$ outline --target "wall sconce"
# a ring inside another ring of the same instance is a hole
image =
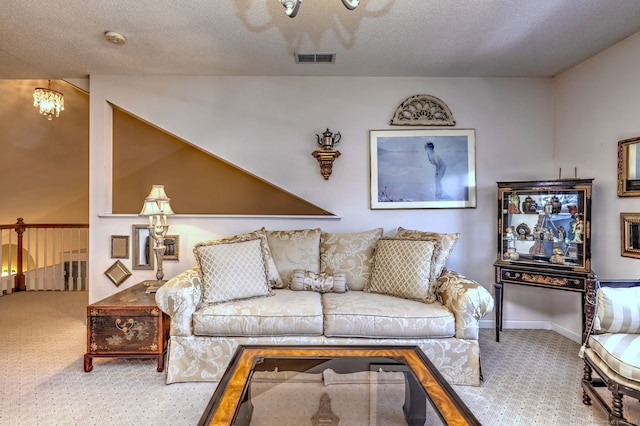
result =
[[[163,256],[166,248],[164,241],[168,229],[167,216],[175,214],[172,210],[170,204],[170,200],[167,196],[164,189],[164,185],[152,185],[151,191],[144,201],[143,208],[139,215],[149,217],[149,232],[155,243],[153,248],[156,258],[157,271],[156,276],[157,280],[156,284],[148,287],[147,292],[151,293],[158,289],[163,283],[164,274],[162,266]]]
[[[317,142],[322,148],[311,153],[317,160],[320,166],[321,173],[325,180],[328,180],[332,172],[332,166],[335,159],[340,156],[340,152],[333,148],[341,141],[341,135],[338,131],[334,134],[328,130],[322,133],[322,137],[316,133]]]

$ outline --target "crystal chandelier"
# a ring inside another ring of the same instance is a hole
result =
[[[48,88],[36,88],[33,93],[34,107],[38,107],[40,113],[46,116],[48,120],[52,120],[53,114],[57,117],[59,117],[59,113],[64,110],[64,97],[62,93],[55,91],[51,89],[51,80],[48,80]]]
[[[292,18],[296,16],[300,7],[302,0],[279,0],[282,5],[286,8],[286,12],[285,12],[288,16]],[[359,0],[342,0],[342,2],[346,8],[350,10],[354,10],[359,4]]]

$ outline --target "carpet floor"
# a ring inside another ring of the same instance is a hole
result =
[[[0,297],[0,425],[196,425],[214,390],[217,383],[189,383],[165,384],[165,374],[156,372],[156,360],[95,358],[93,372],[83,372],[83,356],[86,350],[86,292],[25,292]],[[551,331],[533,330],[505,330],[501,335],[501,342],[496,344],[493,330],[484,328],[481,332],[481,347],[484,381],[480,387],[454,386],[455,390],[484,425],[607,425],[605,413],[596,406],[583,406],[580,385],[583,364],[577,356],[579,345]],[[630,420],[640,424],[640,402],[625,399],[625,409]]]

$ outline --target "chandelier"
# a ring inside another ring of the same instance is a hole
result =
[[[59,117],[59,113],[64,110],[64,98],[63,94],[51,89],[51,80],[48,80],[48,88],[36,88],[33,93],[34,107],[38,107],[40,113],[46,116],[48,120],[52,120],[53,114],[57,117]]]
[[[279,0],[282,5],[286,8],[286,14],[292,18],[296,16],[300,7],[302,0]],[[354,10],[359,4],[359,0],[342,0],[342,2],[346,8],[350,10]]]

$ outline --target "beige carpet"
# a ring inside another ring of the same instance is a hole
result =
[[[29,292],[0,296],[0,425],[195,425],[215,388],[216,383],[184,383],[164,385],[164,373],[156,373],[154,360],[134,360],[95,359],[93,373],[83,373],[83,355],[86,350],[86,330],[85,321],[87,297],[86,292]],[[480,388],[456,386],[456,391],[484,425],[605,425],[607,417],[595,406],[583,406],[579,382],[582,375],[582,362],[577,356],[579,345],[551,331],[509,330],[502,333],[500,343],[495,343],[493,329],[481,330],[481,342],[484,382]],[[640,422],[639,402],[625,401],[635,422]]]

